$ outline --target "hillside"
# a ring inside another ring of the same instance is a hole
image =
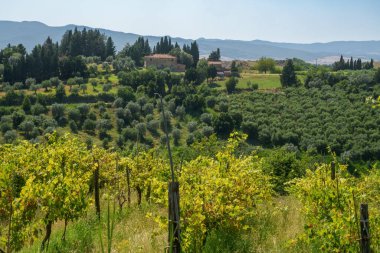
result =
[[[380,41],[340,41],[325,43],[299,44],[300,43],[282,43],[258,40],[247,41],[235,40],[207,39],[201,38],[198,39],[201,55],[206,55],[216,48],[220,48],[225,59],[257,59],[263,56],[281,59],[297,57],[306,61],[315,61],[315,59],[331,59],[342,54],[346,56],[360,57],[366,59],[372,58],[376,60],[380,60]],[[36,43],[42,43],[49,35],[54,41],[58,41],[66,30],[76,27],[82,30],[84,26],[70,24],[65,26],[57,27],[48,26],[40,22],[32,21],[15,22],[11,21],[0,21],[0,48],[5,47],[8,43],[13,44],[17,44],[22,43],[29,51]],[[100,29],[101,32],[112,37],[118,50],[119,50],[127,43],[132,43],[141,35],[130,33],[119,32],[105,29]],[[172,38],[173,42],[177,42],[181,45],[190,43],[193,40],[181,38]],[[149,39],[150,45],[156,44],[160,37],[154,36],[143,36]],[[331,63],[328,60],[323,63]]]

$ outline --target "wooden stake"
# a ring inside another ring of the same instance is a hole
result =
[[[332,163],[331,161],[331,180],[335,180],[336,176],[335,164],[334,160]]]
[[[169,190],[168,194],[169,198],[169,229],[168,227],[169,234],[168,238],[170,247],[170,252],[174,253],[178,253],[181,252],[180,239],[180,226],[179,222],[180,216],[179,217],[180,212],[179,201],[179,183],[177,182],[170,182],[169,185]]]
[[[368,204],[361,204],[360,207],[360,219],[361,237],[360,241],[361,247],[361,252],[364,253],[370,253],[370,236],[369,225],[369,221]]]

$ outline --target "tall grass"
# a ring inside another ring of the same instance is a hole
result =
[[[167,209],[163,207],[144,203],[139,207],[133,205],[129,208],[124,208],[122,212],[115,211],[112,205],[112,201],[108,202],[104,200],[102,210],[106,210],[101,217],[101,228],[93,210],[89,211],[89,215],[73,223],[68,224],[65,241],[61,240],[65,222],[59,222],[54,225],[50,243],[47,252],[76,252],[80,253],[103,252],[163,253],[168,246],[167,237],[167,228],[160,228],[152,218],[148,218],[146,213],[166,215]],[[209,232],[205,242],[203,253],[225,252],[246,253],[250,252],[257,253],[296,253],[311,252],[311,250],[303,245],[296,245],[291,242],[303,229],[303,221],[299,212],[300,205],[293,197],[281,197],[271,203],[258,207],[259,211],[257,217],[249,222],[251,229],[240,231],[230,228],[221,228]],[[39,252],[40,240],[36,240],[31,247],[24,249],[20,252]]]

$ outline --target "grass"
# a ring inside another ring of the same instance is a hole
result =
[[[248,82],[251,81],[252,83],[256,83],[259,85],[259,89],[271,89],[280,88],[281,86],[280,79],[280,75],[278,74],[243,74],[241,80],[240,78],[239,83],[237,86],[238,89],[244,89],[249,88],[248,86]]]
[[[280,88],[281,86],[280,79],[280,75],[278,74],[264,74],[246,73],[242,73],[237,86],[237,89],[248,89],[248,82],[255,83],[259,84],[259,89],[273,89]],[[217,88],[221,90],[225,90],[225,82],[229,79],[225,78],[227,79],[216,81],[215,83],[217,84]]]
[[[163,212],[167,209],[151,205],[143,204],[142,207],[133,206],[129,208],[125,206],[122,212],[116,211],[115,218],[115,226],[112,244],[112,252],[150,252],[154,253],[163,252],[166,245],[166,231],[158,228],[157,224],[152,218],[148,218],[146,213],[153,210],[156,213]],[[80,253],[93,252],[102,252],[101,240],[100,239],[100,234],[105,248],[107,247],[107,211],[106,202],[104,199],[102,207],[102,211],[101,226],[99,226],[94,210],[90,210],[87,216],[76,221],[68,224],[65,242],[61,239],[64,227],[62,221],[57,222],[53,227],[53,231],[47,252],[76,252]],[[22,253],[30,253],[39,252],[42,238],[38,238],[31,246],[27,247],[20,251]]]
[[[303,230],[303,222],[299,210],[300,204],[292,197],[278,197],[271,203],[265,204],[259,207],[257,219],[250,221],[252,229],[245,231],[239,231],[232,229],[218,229],[210,231],[204,247],[203,253],[221,252],[255,252],[259,253],[270,252],[274,253],[309,252],[308,249],[297,247],[290,242]],[[117,211],[115,216],[115,227],[112,245],[112,252],[132,252],[163,253],[167,244],[167,233],[166,229],[159,228],[158,224],[151,218],[147,218],[147,213],[159,214],[165,216],[167,209],[163,207],[143,202],[141,207],[136,206],[135,195],[130,208],[125,206],[122,212]],[[47,252],[101,252],[100,233],[104,244],[107,240],[107,211],[106,202],[103,198],[101,225],[100,232],[94,209],[89,210],[88,215],[68,225],[66,237],[66,241],[61,240],[63,229],[63,222],[57,222],[53,227],[53,232]],[[39,252],[39,247],[41,243],[41,237],[29,247],[24,248],[21,252],[26,253]]]

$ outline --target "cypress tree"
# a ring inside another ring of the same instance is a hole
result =
[[[113,56],[114,57],[116,52],[115,48],[114,43],[111,37],[108,37],[106,45],[106,57],[111,56]]]
[[[282,71],[281,78],[280,76],[282,86],[285,87],[296,86],[297,84],[297,80],[294,65],[292,60],[291,59],[287,59],[289,60],[286,60],[285,65]]]
[[[350,63],[350,62],[348,59],[347,62],[345,64],[345,68],[343,69],[349,69]]]
[[[199,49],[196,41],[194,41],[191,45],[190,51],[193,58],[194,63],[194,67],[196,67],[200,57],[199,54]]]
[[[362,69],[362,62],[360,58],[357,60],[357,69],[360,70]]]
[[[338,70],[343,70],[345,65],[345,62],[343,56],[342,54],[340,58]]]
[[[90,55],[91,55],[91,50],[89,46],[90,41],[89,40],[87,34],[87,29],[85,28],[83,28],[81,35],[82,54],[87,56]]]
[[[151,50],[148,39],[146,39],[144,43],[144,56],[147,55],[151,54]]]
[[[349,66],[352,71],[354,68],[353,57],[351,57],[350,62],[350,66]]]

